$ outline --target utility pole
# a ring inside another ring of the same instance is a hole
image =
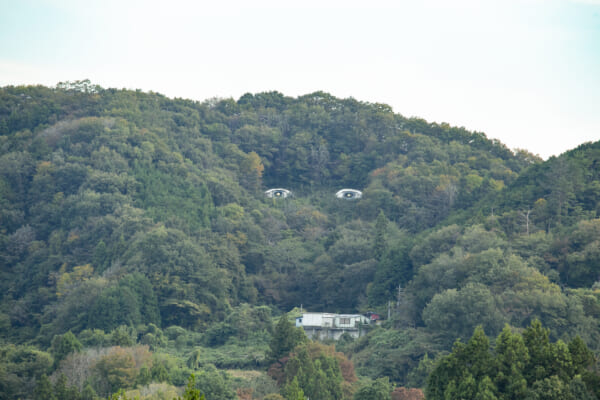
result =
[[[400,283],[398,287],[397,302],[396,307],[399,308],[404,296],[404,290],[401,285]]]

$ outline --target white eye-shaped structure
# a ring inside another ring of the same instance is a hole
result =
[[[362,196],[362,192],[358,190],[352,189],[341,189],[335,194],[337,198],[352,200],[356,199],[360,199]]]
[[[292,192],[289,190],[280,188],[276,188],[274,189],[270,189],[266,191],[265,192],[266,197],[273,198],[286,198],[292,196]]]

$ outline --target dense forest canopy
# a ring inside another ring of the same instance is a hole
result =
[[[260,399],[278,391],[287,398],[320,391],[310,375],[287,376],[278,383],[265,375],[277,317],[295,307],[316,311],[351,313],[373,311],[390,318],[379,328],[354,341],[344,337],[333,350],[305,342],[290,357],[316,371],[328,364],[324,375],[342,385],[330,398],[352,398],[353,393],[400,393],[400,386],[424,388],[428,376],[457,339],[468,340],[478,326],[494,338],[507,326],[522,330],[538,319],[549,329],[550,338],[568,343],[578,337],[594,352],[600,351],[600,142],[586,144],[546,162],[525,150],[512,150],[481,133],[395,114],[388,105],[338,98],[320,91],[293,99],[277,92],[246,94],[239,99],[213,99],[202,102],[168,98],[157,93],[102,88],[87,81],[63,82],[56,87],[28,86],[0,88],[0,388],[6,398],[33,397],[35,390],[63,390],[107,396],[118,390],[164,385],[160,390],[177,395],[174,386],[183,386],[190,372],[196,372],[195,385],[220,392],[205,398],[234,398],[245,393]],[[344,187],[360,190],[364,195],[358,200],[337,199],[333,194]],[[253,378],[234,378],[222,371],[236,368],[263,372]],[[289,198],[266,198],[263,192],[270,188],[285,188],[293,192]],[[361,380],[340,376],[350,361]],[[116,377],[112,372],[125,361],[131,367]]]

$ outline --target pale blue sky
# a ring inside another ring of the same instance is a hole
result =
[[[0,0],[0,86],[39,83],[51,86],[63,80],[89,79],[104,87],[132,88],[199,100],[215,97],[238,97],[245,93],[275,90],[294,97],[321,89],[336,96],[390,104],[396,112],[481,131],[513,148],[524,148],[545,158],[559,154],[586,141],[600,140],[600,0],[479,0],[359,1],[351,0],[257,1],[109,0]]]

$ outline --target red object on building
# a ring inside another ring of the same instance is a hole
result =
[[[364,315],[367,316],[372,322],[381,320],[381,316],[379,314],[372,312],[368,312]]]

